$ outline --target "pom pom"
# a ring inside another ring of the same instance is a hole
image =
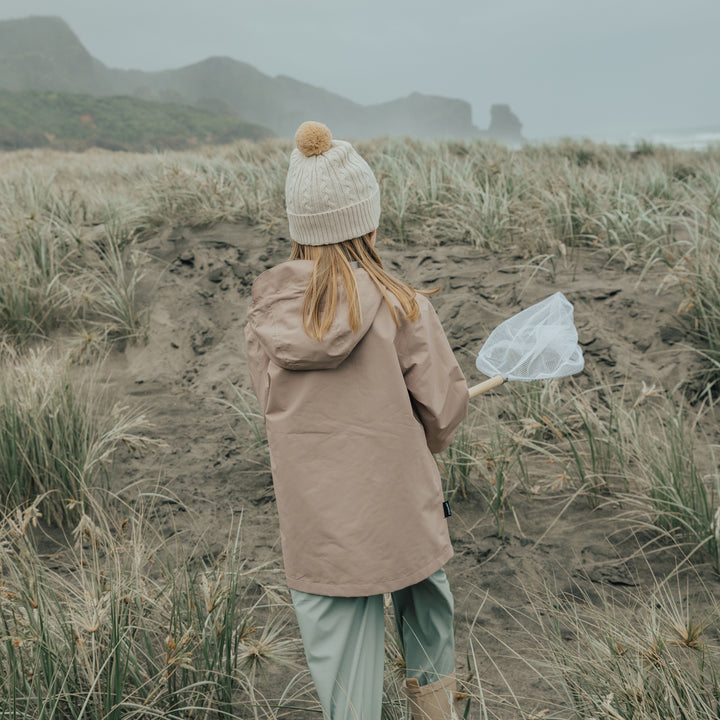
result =
[[[298,150],[308,157],[322,154],[332,147],[332,136],[330,131],[324,124],[312,121],[308,121],[300,125],[295,135],[295,140]]]

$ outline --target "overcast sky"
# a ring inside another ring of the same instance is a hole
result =
[[[45,14],[62,16],[93,55],[110,67],[156,70],[184,66],[213,55],[226,55],[249,63],[270,76],[285,74],[365,104],[385,101],[417,92],[467,99],[472,104],[474,124],[486,128],[492,103],[509,103],[522,122],[528,139],[568,134],[595,136],[701,126],[720,126],[720,0],[371,0],[254,0],[9,0],[0,0],[0,19]]]

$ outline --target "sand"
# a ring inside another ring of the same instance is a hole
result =
[[[164,442],[166,447],[121,457],[112,474],[116,491],[137,481],[160,484],[181,501],[160,503],[157,516],[168,534],[178,533],[189,549],[202,537],[208,553],[222,550],[232,517],[242,516],[243,545],[249,566],[264,566],[260,581],[284,591],[278,526],[269,473],[259,453],[247,452],[248,427],[222,400],[233,398],[231,383],[249,388],[244,349],[243,330],[252,281],[260,272],[287,258],[290,245],[285,227],[271,235],[246,226],[222,225],[200,231],[169,227],[140,246],[150,256],[141,296],[151,311],[148,343],[116,348],[105,364],[109,392],[144,406],[153,425],[148,434]],[[621,503],[610,495],[595,509],[562,484],[552,491],[550,481],[557,469],[538,462],[529,470],[546,490],[532,496],[518,491],[510,498],[515,511],[506,518],[506,539],[498,540],[490,514],[479,498],[455,499],[450,526],[456,554],[447,567],[457,600],[458,668],[463,675],[471,630],[487,698],[493,708],[511,695],[500,674],[504,676],[526,711],[552,709],[560,699],[544,678],[548,671],[531,669],[521,658],[537,660],[532,634],[535,620],[528,596],[550,580],[559,590],[591,598],[651,582],[651,571],[660,577],[673,569],[677,556],[668,550],[653,556],[651,569],[635,552],[646,537],[629,526]],[[692,393],[691,371],[700,362],[689,345],[689,325],[676,311],[681,299],[678,288],[658,294],[663,272],[659,267],[643,276],[591,249],[569,250],[566,257],[528,265],[528,258],[497,255],[461,244],[426,247],[380,243],[379,251],[388,269],[420,288],[441,287],[433,301],[470,385],[485,379],[474,369],[474,355],[495,325],[524,307],[560,289],[573,302],[587,369],[575,382],[585,388],[600,380],[655,384],[679,395]],[[705,571],[704,581],[719,591],[717,578]],[[473,403],[502,402],[501,390],[493,400],[481,397]],[[514,716],[508,708],[501,716]]]

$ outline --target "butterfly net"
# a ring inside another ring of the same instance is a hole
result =
[[[494,329],[484,344],[477,357],[476,368],[488,376],[500,375],[507,380],[525,381],[564,377],[581,371],[584,366],[583,354],[578,344],[578,335],[573,320],[573,306],[560,291],[510,318]]]

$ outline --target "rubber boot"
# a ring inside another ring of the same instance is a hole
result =
[[[455,677],[450,676],[420,687],[418,680],[414,678],[406,678],[405,693],[409,701],[413,720],[452,720],[457,718],[453,708],[456,685]]]

